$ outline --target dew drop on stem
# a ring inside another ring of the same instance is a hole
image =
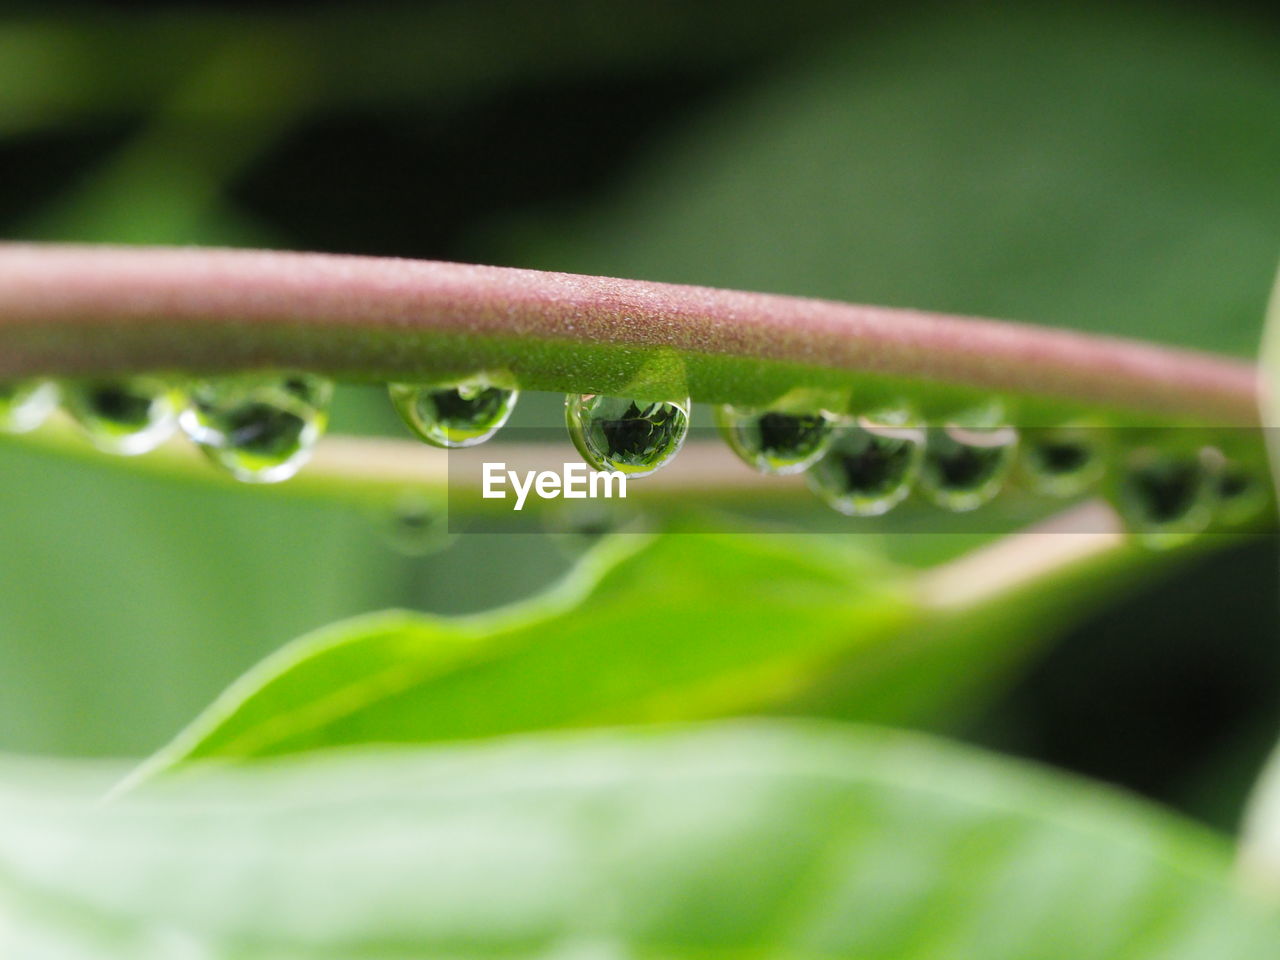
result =
[[[715,419],[720,432],[733,452],[748,465],[762,473],[783,475],[802,472],[820,458],[831,441],[838,419],[828,412],[798,413],[775,410],[761,410],[724,405],[716,408]]]
[[[622,472],[630,477],[646,477],[671,461],[683,445],[689,426],[690,399],[650,401],[585,394],[571,394],[566,397],[566,422],[571,439],[586,463],[597,470]]]
[[[1236,527],[1248,524],[1258,519],[1271,503],[1270,490],[1264,478],[1269,475],[1262,469],[1251,469],[1240,460],[1226,456],[1215,448],[1210,448],[1214,451],[1208,455],[1212,476],[1211,481],[1215,503],[1215,520],[1227,527]]]
[[[1178,545],[1206,529],[1212,521],[1217,500],[1215,471],[1201,450],[1163,450],[1152,447],[1142,447],[1130,452],[1113,492],[1116,507],[1127,528],[1148,546],[1160,548]]]
[[[327,379],[307,374],[252,374],[199,381],[190,387],[190,403],[179,419],[184,431],[212,461],[240,481],[251,483],[278,483],[293,477],[309,459],[326,426],[334,386]]]
[[[63,408],[80,426],[94,445],[105,452],[121,455],[139,455],[155,449],[175,432],[182,400],[180,392],[168,381],[160,377],[139,376],[122,379],[71,381],[62,385]]]
[[[1014,428],[1000,423],[1002,412],[997,404],[989,407],[963,413],[943,425],[928,429],[919,485],[920,491],[933,503],[945,509],[958,512],[973,510],[989,502],[999,494],[1014,465],[1019,436]]]
[[[1021,432],[1020,454],[1021,472],[1031,489],[1040,494],[1054,497],[1067,498],[1083,494],[1100,480],[1105,470],[1105,460],[1101,428],[1080,425],[1026,428]]]
[[[415,384],[395,383],[389,384],[389,393],[394,406],[409,427],[425,442],[442,448],[462,448],[474,446],[491,438],[507,421],[518,399],[519,391],[495,385],[488,376],[480,375],[452,383]]]
[[[59,397],[58,386],[50,381],[30,380],[0,383],[0,432],[18,434],[29,432],[42,424],[57,406]]]
[[[924,428],[912,423],[907,411],[892,411],[861,417],[837,429],[825,453],[808,471],[807,478],[810,488],[830,506],[845,515],[863,517],[883,515],[904,500],[910,493],[918,477],[922,459],[925,437]]]

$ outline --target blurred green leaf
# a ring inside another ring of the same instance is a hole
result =
[[[48,456],[4,442],[0,447],[0,474],[4,479],[4,550],[0,555],[0,674],[5,678],[0,703],[0,742],[4,749],[55,753],[137,755],[150,752],[232,679],[288,637],[341,617],[393,602],[400,583],[394,577],[393,555],[380,543],[371,521],[355,512],[255,496],[248,492],[181,485]]]
[[[625,733],[592,732],[409,752],[335,753],[238,769],[205,768],[106,806],[69,800],[65,786],[17,786],[11,770],[0,793],[0,885],[9,905],[0,937],[6,956],[65,960],[158,957],[251,956],[260,960],[336,957],[792,956],[900,960],[979,957],[990,960],[1270,960],[1280,939],[1276,917],[1237,898],[1228,884],[1229,850],[1218,836],[1101,788],[916,737],[870,729],[755,724]]]
[[[1141,552],[1114,541],[1095,553],[1052,565],[1026,583],[1019,579],[1037,547],[985,557],[967,567],[946,567],[941,574],[978,593],[975,601],[940,600],[940,574],[907,572],[876,556],[816,537],[670,533],[655,537],[624,535],[600,545],[560,586],[532,601],[482,616],[452,619],[394,612],[334,625],[291,644],[243,677],[172,743],[140,769],[138,778],[201,757],[250,758],[352,744],[453,740],[553,727],[695,719],[770,710],[904,723],[927,723],[986,691],[1033,650],[1128,576]]]
[[[0,25],[0,133],[23,132],[145,112],[187,75],[191,65],[249,37],[267,56],[292,62],[317,101],[345,110],[445,104],[478,98],[508,86],[586,74],[607,77],[653,69],[737,66],[783,44],[794,44],[849,16],[847,6],[834,0],[804,0],[797,11],[761,7],[742,17],[733,0],[714,0],[694,5],[668,0],[598,7],[575,0],[487,0],[482,4],[453,0],[422,5],[390,1],[354,5],[328,4],[297,11],[209,6],[161,11],[74,7],[70,10],[10,14]],[[267,81],[255,90],[270,98],[279,88]]]
[[[244,245],[278,240],[273,231],[233,207],[226,195],[231,180],[289,130],[307,101],[296,53],[285,44],[264,44],[260,35],[227,40],[189,65],[185,76],[154,110],[147,125],[94,172],[13,232],[25,238],[80,242]]]
[[[796,537],[704,534],[659,536],[623,535],[601,545],[559,587],[525,604],[481,616],[450,620],[409,613],[389,613],[335,625],[290,645],[245,676],[152,763],[155,767],[197,757],[254,757],[346,744],[457,739],[548,727],[712,716],[775,703],[808,686],[835,656],[861,646],[875,646],[900,633],[917,615],[897,569],[870,555],[813,544]]]

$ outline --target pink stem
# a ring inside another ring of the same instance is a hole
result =
[[[686,357],[728,357],[838,372],[863,373],[1070,400],[1230,425],[1257,424],[1258,378],[1254,365],[1222,357],[1132,341],[1005,322],[755,293],[485,266],[317,254],[223,250],[22,245],[0,245],[0,377],[105,372],[132,364],[165,369],[229,369],[252,362],[387,377],[420,369],[433,337],[511,339],[521,351],[566,344],[646,349],[671,348]]]

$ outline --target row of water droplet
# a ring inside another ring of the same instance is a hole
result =
[[[837,511],[856,518],[883,515],[915,492],[938,507],[957,512],[973,510],[995,499],[1020,464],[1020,479],[1033,493],[1054,498],[1074,498],[1100,486],[1114,452],[1116,432],[1082,423],[1017,429],[1001,422],[1000,406],[992,404],[960,413],[941,425],[925,426],[904,407],[855,417],[718,408],[717,422],[728,443],[741,459],[764,473],[805,472],[811,489]],[[1252,522],[1270,502],[1262,470],[1250,470],[1193,432],[1174,428],[1155,435],[1132,430],[1126,441],[1138,440],[1118,458],[1123,468],[1105,490],[1130,528],[1158,546],[1172,545],[1217,523],[1230,527]]]
[[[916,491],[941,508],[958,512],[976,509],[998,496],[1020,458],[1022,474],[1035,493],[1058,498],[1078,497],[1100,483],[1109,457],[1099,428],[1078,424],[1017,430],[1002,422],[1001,406],[994,403],[961,412],[939,426],[925,426],[904,406],[850,418],[825,411],[803,412],[716,407],[716,425],[734,453],[757,472],[784,475],[805,472],[810,488],[834,509],[847,516],[868,517],[885,514]],[[1220,520],[1230,526],[1250,522],[1269,502],[1262,476],[1194,438],[1187,443],[1140,446],[1128,453],[1121,479],[1109,492],[1131,527],[1169,545]],[[586,394],[566,396],[566,419],[570,437],[585,461],[596,470],[618,470],[632,477],[645,477],[668,463],[679,451],[690,427],[690,399],[648,401]],[[469,447],[492,437],[508,419],[519,394],[482,377],[457,386],[392,384],[391,395],[402,417],[426,441],[442,447]]]
[[[958,413],[941,425],[925,425],[904,406],[851,417],[821,411],[762,410],[723,406],[716,409],[717,426],[735,454],[755,470],[772,474],[804,473],[816,495],[842,514],[863,518],[885,514],[915,492],[942,509],[967,512],[989,502],[1002,490],[1021,452],[1022,473],[1037,494],[1073,498],[1099,483],[1108,459],[1094,429],[1073,425],[1019,431],[1004,423],[998,403]],[[215,463],[243,482],[273,483],[290,478],[302,467],[325,427],[333,385],[324,378],[300,373],[244,375],[190,382],[182,389],[160,377],[135,377],[112,381],[23,382],[0,386],[0,431],[23,432],[38,426],[60,402],[100,449],[129,456],[152,450],[180,428]],[[1260,512],[1268,501],[1262,479],[1213,447],[1201,444],[1175,449],[1147,446],[1130,452],[1120,479],[1109,492],[1131,527],[1138,530],[1194,532],[1219,519],[1242,524]],[[567,431],[584,460],[596,470],[618,470],[633,478],[647,476],[668,463],[679,451],[689,430],[691,406],[689,399],[647,401],[597,395],[569,395],[566,399]],[[451,383],[389,385],[393,406],[422,440],[444,448],[470,447],[488,440],[508,421],[519,393],[482,374]]]
[[[189,382],[182,390],[166,378],[143,376],[114,380],[82,380],[56,384],[45,381],[29,381],[0,385],[0,431],[22,434],[40,425],[59,404],[78,423],[95,446],[107,453],[130,456],[150,452],[181,430],[216,464],[244,482],[271,483],[289,479],[303,466],[324,430],[334,386],[325,378],[304,374],[280,375],[270,374],[238,376]]]

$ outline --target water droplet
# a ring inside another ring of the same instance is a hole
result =
[[[1163,451],[1148,446],[1131,452],[1115,491],[1116,507],[1129,530],[1137,535],[1149,546],[1166,547],[1184,542],[1205,529],[1211,521],[1217,499],[1215,472],[1207,468],[1201,451]]]
[[[672,459],[682,446],[688,430],[690,401],[645,401],[586,394],[566,396],[566,420],[571,439],[586,462],[596,470],[619,471],[631,477],[643,477],[655,472]]]
[[[625,501],[581,501],[573,503],[563,502],[552,506],[543,514],[543,525],[549,537],[568,556],[577,557],[608,536],[622,532],[639,532],[645,528],[643,516]]]
[[[206,380],[190,386],[190,405],[179,418],[183,429],[211,459],[241,481],[255,483],[277,483],[293,477],[308,460],[327,423],[327,411],[332,395],[332,383],[324,378],[305,374],[258,374]]]
[[[57,385],[49,381],[25,380],[0,384],[0,432],[14,434],[27,433],[42,424],[57,406],[59,397]]]
[[[1213,473],[1214,494],[1217,501],[1216,517],[1227,526],[1236,526],[1248,523],[1260,516],[1270,500],[1270,492],[1264,479],[1267,474],[1263,471],[1251,470],[1239,461],[1223,456]]]
[[[415,384],[395,383],[389,384],[389,392],[394,406],[413,431],[427,443],[444,448],[461,448],[474,446],[488,440],[505,424],[515,406],[519,392],[494,385],[487,376],[481,375],[451,384]]]
[[[1021,440],[1021,469],[1034,491],[1049,496],[1065,498],[1081,495],[1102,477],[1105,467],[1099,428],[1072,425],[1055,427],[1036,427],[1023,430]]]
[[[175,432],[181,400],[181,394],[166,380],[155,377],[140,376],[117,380],[72,381],[62,385],[63,406],[85,431],[92,443],[105,452],[122,455],[138,455],[155,449]]]
[[[800,414],[780,411],[748,409],[727,405],[716,408],[715,415],[717,424],[728,445],[744,462],[760,472],[783,475],[801,472],[820,458],[830,442],[837,422],[835,416],[824,411]]]
[[[1013,427],[991,424],[1000,412],[993,407],[960,417],[941,427],[929,427],[919,486],[921,492],[939,507],[956,512],[973,510],[991,501],[1001,490],[1015,461],[1018,437]]]
[[[442,551],[452,545],[457,536],[449,532],[447,513],[439,503],[412,491],[406,491],[394,500],[389,510],[384,508],[373,515],[377,527],[387,545],[399,554],[409,557],[423,557]]]
[[[886,513],[909,495],[919,473],[926,434],[921,426],[913,425],[905,411],[862,417],[837,429],[824,455],[810,468],[807,477],[810,488],[837,511],[850,516],[876,516]]]

